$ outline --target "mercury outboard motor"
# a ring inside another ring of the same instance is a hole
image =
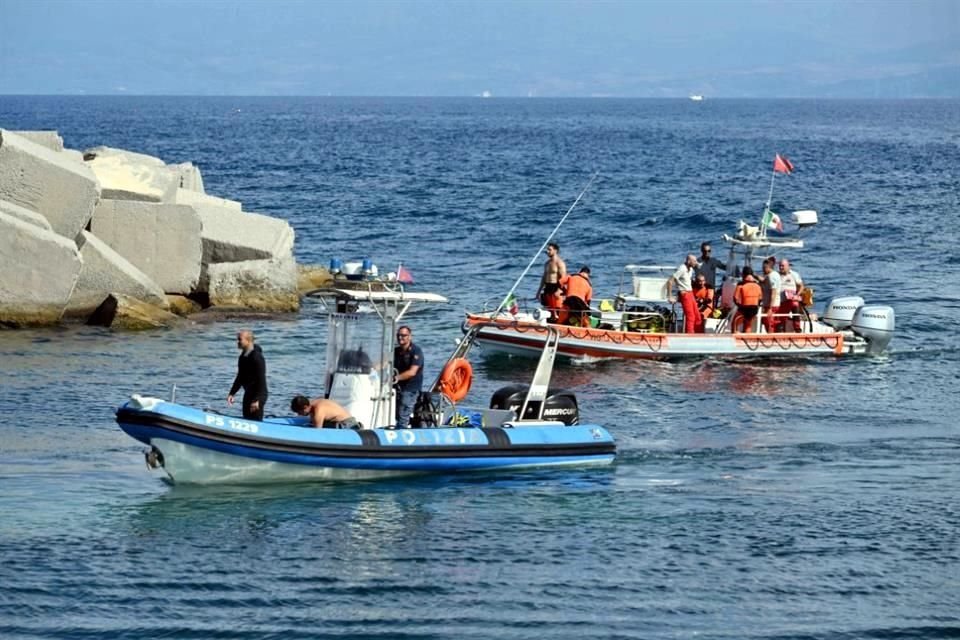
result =
[[[549,388],[547,394],[542,419],[562,422],[567,425],[574,425],[579,424],[579,414],[577,401],[574,393],[569,390]],[[506,409],[518,414],[529,390],[529,385],[511,385],[497,390],[491,398],[490,409]],[[526,414],[520,419],[534,419],[536,406],[534,402],[527,406]]]
[[[855,314],[857,310],[864,305],[864,299],[858,296],[847,296],[845,297],[835,297],[828,301],[822,319],[823,322],[838,330],[842,330],[850,328]]]
[[[892,307],[880,305],[864,305],[857,309],[852,319],[851,328],[854,332],[868,340],[867,353],[875,354],[883,352],[893,336],[895,325],[895,316]]]

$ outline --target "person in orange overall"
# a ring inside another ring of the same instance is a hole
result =
[[[702,333],[705,331],[705,327],[706,319],[710,317],[714,309],[714,298],[715,292],[713,288],[708,286],[705,274],[699,273],[693,283],[693,292],[700,314],[700,320],[697,327],[697,332]]]
[[[673,303],[678,299],[673,296],[674,284],[678,291],[678,296],[684,313],[684,333],[696,333],[698,325],[702,320],[692,289],[692,280],[694,272],[699,263],[693,254],[688,254],[684,262],[668,280],[666,285],[668,302]]]
[[[760,286],[754,279],[753,270],[747,265],[742,272],[742,281],[737,287],[734,294],[734,301],[738,307],[736,322],[734,326],[734,331],[749,333],[753,333],[753,324],[758,312],[762,296],[762,290]]]
[[[590,267],[582,266],[577,274],[567,277],[564,283],[566,294],[563,305],[569,319],[567,323],[584,327],[590,327],[590,303],[592,299],[592,285],[590,279]]]

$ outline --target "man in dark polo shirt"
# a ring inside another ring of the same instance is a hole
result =
[[[397,345],[394,351],[394,358],[393,367],[397,371],[394,383],[394,387],[397,393],[396,404],[396,428],[408,428],[411,415],[422,387],[424,359],[422,350],[412,342],[412,331],[409,326],[403,325],[397,329]]]

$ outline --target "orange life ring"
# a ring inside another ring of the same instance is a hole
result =
[[[440,391],[449,399],[453,402],[458,402],[466,397],[472,384],[472,367],[469,362],[465,358],[459,357],[448,362],[445,366],[440,377]]]

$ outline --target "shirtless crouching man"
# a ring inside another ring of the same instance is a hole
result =
[[[543,306],[551,311],[551,321],[556,321],[557,311],[562,307],[563,299],[561,289],[561,284],[567,276],[566,266],[559,254],[560,249],[558,244],[554,242],[549,242],[546,251],[548,258],[544,266],[544,272],[537,292],[537,296]]]
[[[302,395],[296,395],[291,402],[291,410],[297,414],[303,416],[309,415],[311,426],[318,428],[361,428],[361,424],[340,405],[334,401],[322,398],[311,400]]]

